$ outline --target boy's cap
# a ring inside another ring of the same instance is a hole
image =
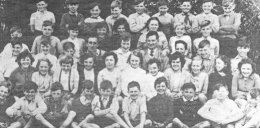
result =
[[[66,4],[79,4],[80,3],[79,0],[66,0]]]
[[[223,0],[222,2],[222,6],[228,7],[229,6],[233,4],[234,4],[234,0]]]

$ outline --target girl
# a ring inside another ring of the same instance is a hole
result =
[[[201,103],[205,104],[207,100],[206,94],[207,94],[208,85],[208,81],[209,77],[207,73],[203,72],[202,71],[204,67],[203,64],[203,59],[201,57],[197,56],[195,57],[194,57],[191,63],[190,67],[191,77],[191,81],[196,87],[196,93],[197,99],[198,97],[201,102]]]
[[[226,86],[227,86],[229,92],[231,92],[232,76],[230,68],[230,59],[224,55],[220,55],[220,56],[216,58],[215,63],[215,72],[209,75],[209,82],[207,96],[210,99],[212,97],[214,98],[216,96],[212,96],[214,88],[217,83],[221,83]]]
[[[39,60],[38,61],[38,62],[36,66],[36,67],[38,71],[33,73],[32,76],[32,81],[36,83],[38,86],[38,92],[43,98],[50,95],[50,86],[53,81],[52,80],[53,71],[52,73],[51,69],[52,65],[50,61],[48,60],[50,59],[44,58]]]
[[[106,22],[101,22],[97,23],[97,24],[95,29],[97,34],[99,47],[98,48],[105,51],[111,51],[109,50],[113,49],[113,47],[110,43],[109,31],[108,26]]]

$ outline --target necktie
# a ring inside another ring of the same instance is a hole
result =
[[[184,23],[187,25],[191,25],[190,24],[189,14],[188,13],[184,13],[185,17],[184,19]]]
[[[154,54],[154,49],[150,49],[150,56],[152,56],[153,58]]]

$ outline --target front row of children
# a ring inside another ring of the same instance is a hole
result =
[[[125,97],[122,102],[112,95],[112,83],[105,79],[100,85],[100,97],[94,93],[94,83],[89,80],[84,80],[82,88],[82,93],[78,98],[74,98],[71,102],[63,98],[64,91],[62,85],[58,82],[53,83],[51,89],[51,96],[43,100],[37,92],[37,85],[31,81],[27,81],[24,86],[24,94],[25,96],[20,99],[9,96],[11,83],[5,81],[0,83],[0,128],[20,128],[22,127],[27,128],[33,127],[64,128],[70,127],[75,128],[118,128],[122,127],[127,128],[142,128],[146,127],[151,128],[204,128],[208,127],[221,128],[256,128],[260,121],[258,118],[260,114],[258,106],[258,101],[260,97],[260,89],[254,88],[248,93],[247,100],[247,104],[245,108],[239,108],[237,104],[232,100],[227,97],[229,92],[225,85],[221,84],[216,84],[213,94],[216,97],[207,101],[205,105],[202,105],[198,98],[195,98],[196,88],[194,84],[190,83],[184,84],[181,88],[182,92],[182,96],[173,102],[166,94],[167,86],[167,79],[164,77],[160,77],[155,80],[154,87],[157,93],[157,95],[152,98],[147,102],[145,97],[140,92],[140,86],[138,82],[133,81],[128,84],[128,89],[129,97]]]

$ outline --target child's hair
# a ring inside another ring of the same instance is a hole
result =
[[[59,63],[60,65],[65,64],[69,64],[73,65],[74,59],[73,61],[73,57],[68,55],[63,55],[65,56],[62,56]]]
[[[38,86],[35,82],[31,81],[26,81],[23,86],[24,86],[24,91],[28,91],[32,90],[32,89],[36,92],[38,88]]]
[[[132,37],[130,33],[128,32],[123,32],[120,37],[122,43],[122,41],[131,41]]]
[[[165,0],[160,0],[157,5],[158,9],[160,6],[168,6],[168,2]]]
[[[95,8],[96,6],[101,10],[100,4],[101,5],[100,3],[95,2],[91,4],[90,5],[90,10]]]
[[[250,42],[249,42],[247,37],[245,36],[239,38],[237,47],[248,48],[250,48]]]
[[[113,85],[112,85],[111,81],[107,80],[103,80],[100,84],[100,89],[106,90],[109,89],[113,89]]]
[[[112,1],[111,5],[111,9],[117,8],[117,7],[121,9],[122,7],[122,3],[117,0],[113,0],[115,1]]]
[[[120,19],[116,20],[113,26],[113,31],[118,32],[117,29],[120,25],[124,25],[126,32],[130,32],[129,23],[125,20],[127,19],[122,18],[118,18]]]
[[[175,43],[175,49],[178,43],[179,44],[183,44],[186,51],[187,49],[187,43],[185,41],[181,40],[177,40]]]
[[[94,86],[94,82],[90,80],[84,80],[83,82],[82,80],[82,84],[81,87],[82,85],[82,90],[86,90],[85,89],[89,90],[93,88]]]
[[[53,84],[52,82],[51,89],[49,90],[54,91],[60,90],[63,91],[64,89],[61,83],[59,82],[54,82]]]
[[[169,60],[169,65],[172,65],[172,61],[175,60],[177,60],[179,58],[181,63],[181,67],[182,69],[185,63],[185,59],[184,57],[181,53],[177,52],[174,52],[176,53],[171,54],[168,56]]]
[[[203,40],[199,43],[198,48],[203,48],[208,45],[209,47],[210,45],[210,44],[209,40],[205,40],[207,39]]]
[[[71,49],[75,50],[75,46],[72,42],[68,41],[64,43],[63,46],[64,51],[69,50],[67,49]]]
[[[230,5],[235,3],[235,0],[223,0],[222,2],[222,6],[226,6],[224,7],[230,6]]]
[[[158,31],[162,29],[161,28],[162,25],[160,21],[157,17],[151,17],[147,22],[144,28],[145,28],[149,29],[149,25],[152,20],[156,20],[158,23],[158,27],[159,25],[158,30]]]
[[[51,26],[53,29],[54,25],[52,22],[53,21],[48,20],[44,20],[46,21],[43,21],[42,27],[43,27]]]
[[[147,71],[148,73],[148,69],[149,65],[151,65],[155,63],[160,71],[161,65],[160,67],[161,63],[158,59],[154,58],[153,58],[151,59],[147,62]]]
[[[132,81],[130,82],[129,82],[128,87],[128,91],[131,89],[129,88],[137,87],[140,91],[140,84],[136,81]]]
[[[21,39],[20,37],[14,37],[16,38],[12,38],[10,42],[13,48],[15,45],[20,45],[22,48],[22,44]]]
[[[203,3],[202,4],[210,2],[214,3],[213,2],[212,0],[203,0]]]
[[[97,30],[98,29],[102,28],[106,28],[106,30],[108,30],[108,26],[106,22],[104,21],[100,22],[99,21],[95,27],[96,32]]]
[[[75,24],[71,25],[69,25],[68,28],[68,30],[79,31],[79,26]]]
[[[113,57],[115,61],[115,66],[117,64],[118,60],[117,54],[116,54],[113,52],[107,52],[103,55],[102,59],[103,57],[103,59],[105,63],[105,59],[109,56],[113,56]]]
[[[70,4],[79,4],[80,3],[79,0],[66,0],[65,3],[65,4],[69,5]]]
[[[249,93],[252,99],[256,99],[260,94],[260,89],[255,87],[253,88],[249,91]]]
[[[231,72],[231,64],[230,60],[227,56],[223,55],[219,55],[215,60],[216,61],[218,59],[222,60],[224,63],[225,64],[227,65],[221,70],[226,74],[230,74]],[[215,68],[215,72],[217,72],[216,67]]]
[[[145,0],[134,0],[134,5],[137,5],[143,2],[145,2]]]
[[[16,25],[14,27],[13,25],[10,29],[10,34],[14,33],[15,32],[22,33],[22,31],[21,27],[20,27]]]
[[[192,6],[192,2],[189,0],[182,0],[181,2],[181,6],[184,2],[189,2]]]
[[[238,66],[238,68],[240,72],[241,75],[241,68],[243,64],[250,64],[252,67],[252,71],[251,75],[255,73],[256,68],[256,64],[249,58],[244,58],[246,59],[242,59],[239,63]]]
[[[176,28],[180,26],[184,29],[185,28],[185,24],[181,22],[179,23],[174,24],[174,30],[176,30]]]
[[[201,28],[203,28],[211,25],[211,22],[209,20],[206,20],[202,21],[202,23],[200,25]]]
[[[189,64],[189,69],[191,73],[192,71],[192,65],[193,61],[201,61],[201,67],[202,65],[201,70],[201,71],[204,70],[205,66],[203,64],[203,60],[201,56],[195,56],[194,58],[193,56],[190,66]]]
[[[220,89],[222,87],[224,87],[228,92],[228,89],[226,85],[222,83],[218,83],[214,85],[216,86],[213,87],[213,92]]]
[[[182,92],[183,91],[186,89],[194,89],[192,90],[196,91],[196,88],[194,84],[190,82],[191,83],[185,83],[181,88]]]
[[[22,52],[17,56],[16,61],[20,67],[21,65],[21,61],[20,63],[21,59],[27,58],[25,57],[29,57],[30,61],[31,59],[31,65],[33,63],[35,59],[33,57],[29,51],[27,50],[26,50]]]
[[[167,80],[165,77],[160,77],[156,79],[154,83],[154,87],[155,89],[157,85],[163,83],[164,82],[166,86],[167,87],[168,87]]]
[[[132,56],[135,56],[139,58],[140,60],[140,66],[143,62],[143,58],[142,53],[136,50],[137,51],[133,51],[130,55],[127,60],[127,64],[128,62],[130,65],[130,60]]]
[[[46,46],[51,46],[51,42],[50,38],[42,38],[40,42],[41,45]]]
[[[11,82],[9,81],[3,80],[5,81],[1,81],[0,83],[0,87],[3,86],[7,88],[8,88],[8,93],[10,93],[12,86]]]
[[[39,67],[41,62],[45,62],[43,61],[47,62],[49,67],[48,71],[49,75],[51,73],[51,69],[53,65],[52,64],[49,59],[44,57],[44,58],[39,59],[36,66],[36,67],[39,72]]]
[[[93,58],[94,63],[95,65],[95,58],[93,54],[89,53],[84,53],[86,54],[82,54],[80,57],[80,61],[79,62],[83,65],[85,60],[90,59],[88,58]]]
[[[149,31],[146,36],[146,40],[147,39],[151,36],[156,36],[157,41],[159,38],[158,32],[154,31]]]

